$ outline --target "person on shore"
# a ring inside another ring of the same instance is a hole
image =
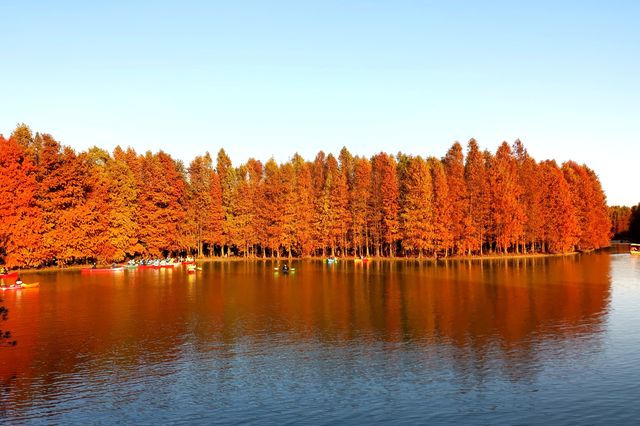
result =
[[[0,269],[0,275],[3,275],[8,273],[8,271],[5,266],[1,266]]]

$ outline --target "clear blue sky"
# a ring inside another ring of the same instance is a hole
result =
[[[465,143],[474,136],[483,147],[495,151],[500,142],[521,139],[535,159],[573,160],[590,165],[599,175],[611,205],[640,203],[640,186],[630,178],[640,159],[640,1],[370,1],[323,1],[125,2],[5,1],[0,3],[0,132],[8,136],[20,121],[37,131],[50,133],[63,143],[81,151],[93,145],[107,148],[132,146],[139,152],[163,150],[188,163],[197,155],[225,148],[236,165],[251,157],[285,161],[296,151],[311,160],[319,150],[336,153],[345,145],[353,154],[368,155],[381,151],[442,156],[455,140]]]

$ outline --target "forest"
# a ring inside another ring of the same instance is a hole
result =
[[[612,228],[613,238],[617,240],[636,242],[640,242],[640,202],[638,205],[630,207],[626,206],[615,206],[609,207],[610,217],[612,224]]]
[[[370,256],[432,258],[502,254],[561,253],[592,250],[609,245],[612,234],[612,215],[595,171],[571,161],[559,165],[553,160],[535,161],[518,139],[511,145],[503,141],[495,153],[481,149],[473,138],[464,147],[456,141],[442,158],[380,152],[369,158],[353,155],[344,147],[337,156],[320,151],[311,162],[295,153],[285,164],[251,159],[236,167],[222,148],[214,159],[208,152],[193,159],[188,166],[161,151],[141,154],[117,146],[112,153],[96,147],[78,153],[46,134],[34,133],[23,123],[7,138],[0,135],[0,263],[10,267],[64,266],[92,262],[118,262],[133,258],[193,254],[200,256],[235,257]]]

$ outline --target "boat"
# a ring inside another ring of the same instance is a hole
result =
[[[633,255],[640,255],[640,244],[632,243],[630,245],[630,254]]]
[[[197,267],[194,262],[194,264],[190,264],[186,265],[187,273],[194,273],[197,271],[201,271],[202,269],[201,267]]]
[[[101,268],[85,268],[81,269],[82,274],[83,273],[96,273],[113,272],[117,272],[124,271],[125,267],[119,266],[121,267]]]
[[[354,261],[357,262],[368,262],[369,260],[369,258],[365,257],[358,257],[360,258],[355,258]]]
[[[138,265],[138,269],[157,269],[160,267],[150,263],[152,264],[140,264]]]
[[[172,263],[168,263],[152,262],[154,263],[140,264],[138,265],[138,269],[153,269],[170,268],[174,268],[176,264]]]
[[[4,274],[0,274],[0,279],[6,279],[16,277],[18,276],[18,271],[13,271],[15,272],[11,272]]]
[[[1,290],[2,288],[2,291],[15,290],[19,290],[39,287],[39,282],[36,282],[32,283],[23,283],[19,285],[3,286],[0,287]]]

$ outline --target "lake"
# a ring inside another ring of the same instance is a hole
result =
[[[296,270],[286,275],[274,271],[275,261],[208,262],[196,275],[188,275],[182,268],[94,274],[66,271],[23,274],[24,282],[40,281],[40,288],[4,292],[4,304],[11,312],[0,328],[11,330],[18,344],[15,348],[0,348],[0,421],[15,424],[45,423],[230,424],[631,424],[640,419],[640,258],[612,251],[555,258],[426,262],[374,260],[368,263],[305,261],[290,262]]]

